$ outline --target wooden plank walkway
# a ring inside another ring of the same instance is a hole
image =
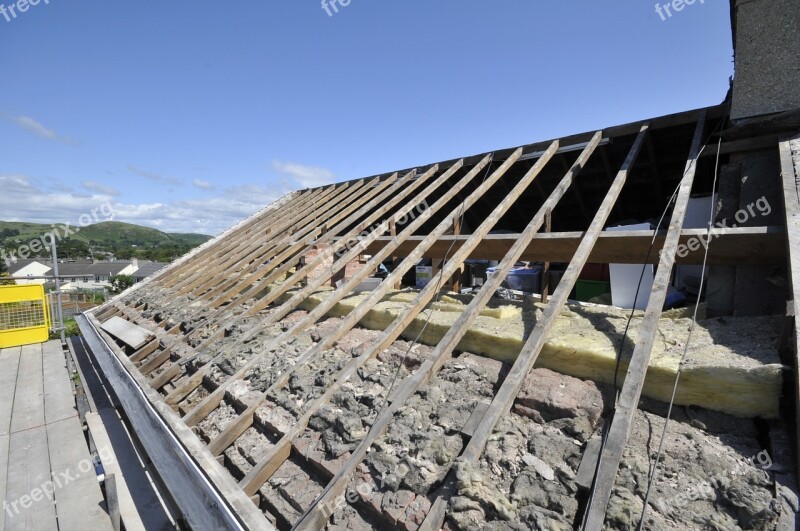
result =
[[[59,341],[0,350],[0,499],[4,500],[0,519],[0,531],[36,529],[47,530],[111,529],[111,523],[104,509],[104,502],[77,411],[66,360]]]

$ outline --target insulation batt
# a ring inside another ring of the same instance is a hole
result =
[[[699,320],[693,333],[676,397],[676,405],[699,406],[745,418],[778,418],[783,368],[777,350],[780,322],[778,317],[725,318]],[[617,352],[628,317],[628,311],[614,307],[570,304],[563,309],[535,365],[567,375],[612,384]],[[458,345],[459,350],[485,356],[509,363],[516,359],[544,306],[530,300],[515,302],[497,300],[484,309]],[[669,401],[678,365],[684,350],[691,322],[684,312],[666,312],[661,318],[642,395],[663,401]],[[443,294],[413,321],[402,336],[410,341],[417,337],[430,313],[430,322],[420,338],[421,343],[436,346],[469,302],[469,295]],[[416,298],[418,290],[391,291],[358,323],[367,329],[384,330]],[[618,376],[620,386],[625,376],[643,313],[636,311],[624,348]],[[329,312],[329,316],[343,317],[353,311],[369,294],[359,293],[344,299]],[[310,311],[334,293],[327,289],[318,291],[306,299],[298,308]],[[278,302],[285,302],[296,292],[290,290]]]

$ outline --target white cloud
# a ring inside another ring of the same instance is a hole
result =
[[[23,115],[11,116],[3,114],[2,117],[18,126],[22,129],[42,139],[49,141],[61,142],[68,144],[78,144],[73,139],[58,135],[55,130],[47,127],[40,122],[28,116]]]
[[[31,118],[26,116],[18,116],[13,119],[17,125],[39,137],[48,140],[56,140],[57,136],[54,130],[49,129],[42,124]]]
[[[205,190],[209,190],[213,188],[213,184],[208,181],[203,180],[199,179],[194,179],[192,183],[197,188]]]
[[[180,180],[174,177],[166,176],[153,172],[145,170],[133,165],[128,165],[126,168],[131,172],[141,177],[154,182],[170,185],[175,185],[182,184]]]
[[[112,196],[116,196],[120,193],[114,188],[95,181],[86,180],[81,183],[83,187],[90,191],[105,195]]]
[[[337,182],[335,174],[329,170],[320,167],[312,166],[308,166],[291,162],[276,161],[271,162],[273,167],[278,173],[284,176],[288,176],[305,188],[313,188]]]
[[[110,204],[114,212],[114,220],[148,226],[169,232],[188,232],[215,235],[260,210],[290,191],[287,187],[278,185],[265,186],[253,184],[224,188],[213,197],[201,199],[177,200],[170,203],[127,203],[96,190],[90,195],[71,192],[56,193],[48,190],[67,189],[64,185],[55,187],[49,182],[42,181],[38,183],[26,175],[0,175],[0,189],[5,190],[0,196],[0,219],[7,221],[23,221],[39,223],[71,223],[76,226],[81,215],[97,211],[104,205]]]

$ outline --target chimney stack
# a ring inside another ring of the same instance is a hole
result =
[[[800,10],[800,0],[731,0],[732,9],[735,56],[735,72],[733,84],[733,102],[731,116],[733,120],[800,109]]]

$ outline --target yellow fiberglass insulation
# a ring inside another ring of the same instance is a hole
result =
[[[776,351],[781,319],[773,317],[726,317],[699,321],[692,335],[676,398],[677,405],[694,405],[743,417],[778,418],[783,366]],[[608,306],[571,305],[562,311],[535,365],[580,378],[612,384],[617,350],[628,318],[628,311]],[[514,362],[544,306],[531,302],[494,301],[481,312],[458,346],[459,350],[482,355],[506,362]],[[669,401],[680,358],[683,354],[691,322],[684,312],[672,312],[661,318],[642,395],[663,401]],[[420,338],[421,343],[436,346],[469,302],[469,295],[443,294],[438,301],[429,305],[402,334],[404,338],[413,340],[421,331],[430,313],[430,321]],[[416,299],[417,290],[391,291],[360,320],[360,326],[376,330],[386,329],[399,314]],[[619,373],[619,382],[624,379],[643,313],[636,312],[628,334]],[[360,293],[344,299],[329,312],[330,316],[343,317],[355,309],[370,293]],[[320,290],[304,301],[298,308],[311,311],[333,293],[329,290]],[[296,292],[290,291],[278,301],[285,302]]]

